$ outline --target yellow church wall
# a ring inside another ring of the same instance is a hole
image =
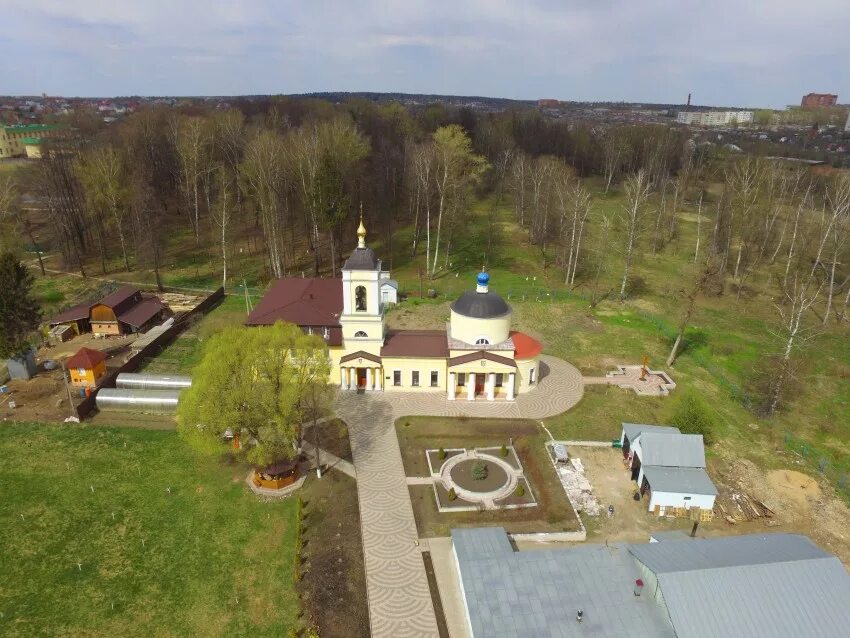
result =
[[[508,339],[511,325],[511,313],[491,319],[483,319],[467,317],[452,311],[450,320],[451,324],[451,337],[473,345],[477,339],[483,337],[487,338],[491,344],[500,343]]]
[[[432,391],[447,392],[447,361],[442,358],[430,358],[382,357],[384,390],[388,392],[397,391],[409,392],[426,391]],[[419,371],[419,386],[412,386],[412,371]],[[401,374],[401,386],[394,385],[394,372],[398,370]],[[431,386],[431,371],[438,371],[437,386]]]
[[[536,359],[528,359],[526,360],[517,360],[517,392],[522,393],[526,392],[534,388],[539,381],[539,361]],[[533,379],[533,383],[530,382],[532,369],[534,370]]]

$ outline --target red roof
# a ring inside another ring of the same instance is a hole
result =
[[[525,359],[531,359],[537,357],[542,351],[543,347],[540,342],[526,334],[516,331],[511,331],[510,336],[512,338],[515,348],[515,358],[520,360]]]
[[[386,335],[385,343],[380,352],[382,357],[429,357],[448,358],[449,352],[446,331],[408,330],[391,332]]]
[[[157,314],[162,311],[163,305],[157,296],[149,299],[145,299],[130,308],[118,316],[118,320],[135,328],[141,328]]]
[[[140,297],[140,290],[134,286],[123,285],[113,292],[101,299],[97,304],[105,305],[113,310],[118,315],[125,307],[130,305],[129,302],[135,297]]]
[[[60,324],[89,319],[89,314],[92,303],[88,302],[85,302],[72,307],[55,316],[49,323],[52,326]]]
[[[65,361],[66,368],[78,368],[93,369],[97,364],[106,360],[106,355],[99,351],[85,347],[81,347],[79,351]]]
[[[306,278],[283,278],[276,281],[247,318],[246,325],[271,325],[278,321],[284,321],[303,326],[339,327],[339,317],[343,310],[342,279]]]

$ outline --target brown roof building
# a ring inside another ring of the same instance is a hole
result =
[[[123,286],[97,301],[81,303],[57,315],[50,320],[49,325],[73,324],[79,334],[90,330],[98,334],[108,334],[117,335],[141,331],[155,320],[161,317],[165,307],[158,297],[145,298],[139,289],[132,286]]]
[[[337,346],[342,344],[340,317],[343,310],[342,283],[341,279],[304,278],[283,278],[276,281],[247,318],[246,325],[253,326],[274,325],[278,320],[299,325],[305,332],[320,334],[331,345]]]

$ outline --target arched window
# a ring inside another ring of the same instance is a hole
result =
[[[476,339],[475,344],[476,345],[489,345],[489,339],[483,337],[481,338]]]
[[[363,286],[357,286],[355,290],[355,307],[356,311],[366,311],[367,307],[366,294],[366,288]]]
[[[357,331],[354,335],[355,338],[365,338],[367,337],[367,333],[363,331]]]

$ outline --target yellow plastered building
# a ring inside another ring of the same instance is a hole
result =
[[[489,289],[490,274],[482,272],[477,275],[475,288],[464,293],[452,303],[450,320],[445,330],[388,330],[386,326],[387,290],[398,288],[373,250],[366,245],[366,230],[361,219],[356,247],[344,264],[340,279],[288,278],[277,280],[249,316],[246,325],[269,325],[281,320],[297,324],[307,333],[320,335],[328,345],[332,365],[331,382],[348,391],[373,392],[434,392],[444,394],[448,400],[513,401],[517,395],[535,387],[539,377],[539,356],[543,346],[530,336],[511,330],[512,310],[504,299]]]

